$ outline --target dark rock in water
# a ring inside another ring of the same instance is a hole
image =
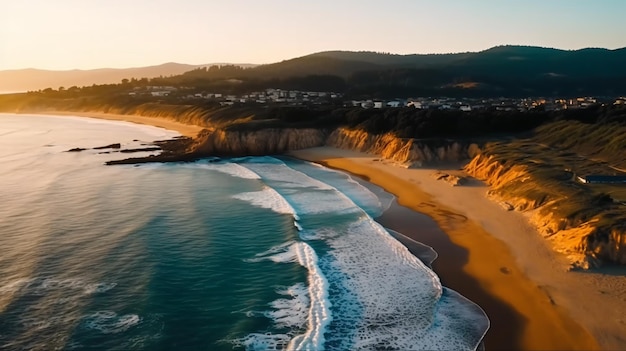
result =
[[[103,146],[96,147],[90,148],[94,150],[111,149],[119,149],[121,148],[121,144],[119,143],[113,143],[115,144],[111,144]],[[78,148],[73,148],[69,150],[66,151],[68,152],[78,152],[86,150],[89,150],[86,148],[82,148],[76,147]],[[101,153],[105,153],[105,152],[101,152]],[[110,153],[108,152],[106,152],[106,153]]]
[[[119,149],[121,148],[121,144],[119,143],[115,143],[109,145],[96,147],[92,148],[95,150],[104,149]]]
[[[116,160],[108,161],[104,164],[109,165],[132,164],[150,163],[157,162],[163,163],[174,162],[193,162],[198,160],[202,158],[202,155],[194,153],[187,153],[183,154],[165,154],[149,156],[145,157],[129,158],[120,160]]]
[[[163,150],[162,154],[143,157],[130,158],[119,160],[106,161],[105,165],[132,164],[136,164],[156,162],[191,162],[200,159],[203,155],[193,152],[187,151],[193,142],[193,139],[188,137],[178,137],[174,139],[156,141],[153,143],[159,147],[142,148],[129,150],[120,150],[124,153],[146,151],[154,151]]]
[[[165,152],[174,152],[178,153],[182,152],[186,152],[186,150],[190,148],[194,141],[192,138],[189,137],[179,136],[174,139],[164,140],[155,141],[154,144],[160,147]]]
[[[121,150],[118,152],[123,153],[132,153],[139,152],[158,151],[162,149],[159,147],[147,147],[145,148],[127,149]]]

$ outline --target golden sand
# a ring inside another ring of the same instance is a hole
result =
[[[388,164],[365,154],[325,147],[296,151],[291,154],[299,158],[320,163],[358,175],[394,194],[400,206],[393,207],[378,219],[382,224],[432,247],[440,254],[433,267],[445,285],[459,292],[482,307],[490,318],[491,326],[485,338],[486,350],[585,350],[600,349],[596,339],[569,315],[568,311],[556,304],[546,290],[529,279],[519,266],[515,257],[504,242],[490,234],[481,223],[484,218],[471,218],[448,206],[432,195],[422,189],[426,174]],[[424,223],[403,206],[425,214],[433,219],[441,230],[430,228],[424,229]],[[458,189],[442,183],[443,189],[453,194]],[[484,213],[485,218],[498,213]],[[518,223],[509,223],[513,229]]]

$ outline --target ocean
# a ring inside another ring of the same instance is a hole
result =
[[[0,350],[476,350],[490,323],[481,308],[440,284],[439,278],[429,267],[429,259],[415,256],[374,219],[389,207],[394,197],[378,188],[315,164],[279,156],[209,159],[186,163],[104,166],[105,161],[127,157],[112,150],[88,149],[119,142],[123,148],[140,148],[152,141],[176,137],[177,133],[149,126],[87,118],[0,114]],[[89,148],[81,152],[65,152],[74,147]]]

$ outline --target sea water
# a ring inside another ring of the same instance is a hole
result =
[[[366,187],[345,174],[309,163],[282,157],[251,157],[182,163],[105,166],[104,161],[124,158],[124,154],[89,148],[120,142],[123,148],[138,148],[155,140],[176,137],[177,133],[153,127],[85,118],[0,114],[0,350],[15,350],[449,350],[476,349],[489,324],[481,308],[443,286],[434,272],[373,219],[388,207],[392,197],[376,187]],[[88,148],[81,152],[65,152],[74,147]]]

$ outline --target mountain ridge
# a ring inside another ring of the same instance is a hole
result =
[[[218,88],[232,85],[218,82],[241,81],[239,89],[243,91],[267,88],[280,88],[302,90],[314,90],[321,87],[329,91],[349,92],[354,96],[379,98],[405,96],[553,96],[592,95],[613,96],[626,95],[626,47],[617,49],[591,48],[568,50],[534,46],[510,45],[500,45],[482,51],[444,54],[394,54],[369,51],[324,51],[268,64],[256,65],[222,64],[189,65],[173,63],[130,69],[108,69],[60,71],[28,71],[26,75],[36,76],[37,86],[32,81],[14,76],[8,71],[0,71],[0,91],[20,91],[50,88],[119,83],[122,79],[141,78],[162,78],[150,82],[155,85],[200,86]],[[226,69],[204,69],[215,65]]]
[[[214,63],[197,65],[185,64],[173,62],[168,62],[163,64],[139,67],[117,68],[76,69],[62,70],[53,70],[32,68],[5,70],[0,71],[0,92],[5,91],[24,91],[63,87],[68,88],[72,86],[90,86],[94,84],[109,84],[120,83],[122,79],[130,79],[153,78],[161,76],[169,76],[178,75],[196,68],[217,65],[232,65],[229,63]],[[253,67],[256,65],[250,64],[234,64],[243,67]]]

